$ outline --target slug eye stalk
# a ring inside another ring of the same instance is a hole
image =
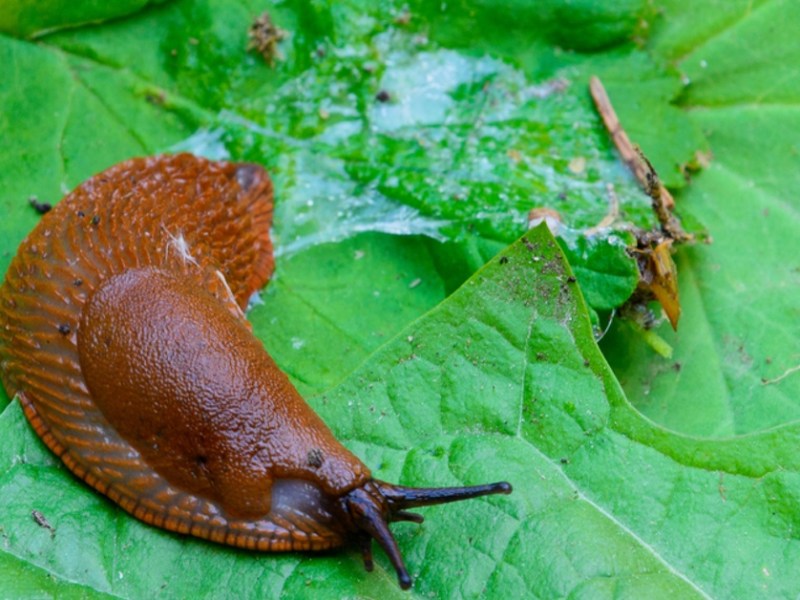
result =
[[[366,484],[351,491],[341,499],[342,509],[351,521],[353,529],[359,532],[358,537],[366,571],[372,571],[374,565],[372,557],[372,540],[377,541],[389,558],[397,573],[399,585],[403,589],[410,589],[412,580],[406,568],[397,543],[389,528],[390,523],[400,521],[422,523],[424,518],[420,515],[404,509],[454,502],[494,494],[510,494],[513,490],[509,483],[503,482],[474,486],[446,488],[416,488],[394,485],[378,480],[371,480]]]

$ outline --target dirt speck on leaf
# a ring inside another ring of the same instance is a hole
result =
[[[46,518],[43,513],[35,509],[31,510],[31,516],[37,525],[50,531],[51,537],[55,537],[55,529],[49,522]]]
[[[264,12],[254,20],[250,27],[248,34],[249,38],[248,51],[255,50],[263,57],[265,61],[270,67],[274,66],[276,61],[282,60],[283,56],[278,46],[280,42],[288,37],[288,32],[276,26],[268,12]]]

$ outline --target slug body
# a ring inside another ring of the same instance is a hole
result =
[[[22,244],[0,289],[0,375],[11,398],[16,396],[35,431],[72,472],[138,518],[153,525],[231,545],[265,551],[322,550],[359,542],[367,569],[372,568],[371,539],[378,540],[396,568],[402,588],[412,583],[388,526],[393,520],[423,520],[407,508],[511,491],[507,483],[462,488],[422,489],[395,486],[372,478],[368,468],[337,441],[252,334],[242,311],[252,293],[266,284],[274,267],[269,232],[272,209],[272,186],[264,170],[254,165],[214,162],[188,155],[128,160],[86,181],[51,210]]]

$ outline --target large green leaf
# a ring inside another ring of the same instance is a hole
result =
[[[796,23],[800,13],[796,2],[769,2],[756,9],[745,3],[732,3],[714,19],[714,27],[698,27],[696,46],[683,39],[677,24],[699,18],[677,1],[667,10],[677,21],[666,21],[652,44],[662,52],[679,56],[679,65],[690,83],[681,101],[691,118],[708,133],[713,149],[712,163],[679,198],[680,204],[703,221],[712,234],[713,243],[684,250],[677,255],[684,317],[677,335],[662,326],[659,331],[676,350],[671,361],[637,349],[636,338],[622,326],[604,341],[604,347],[632,401],[650,417],[674,429],[696,435],[723,436],[760,431],[796,421],[800,416],[800,277],[800,205],[791,192],[800,185],[800,162],[796,132],[800,124],[800,82],[792,68],[800,58],[800,51],[792,39],[795,28],[781,24]],[[718,12],[717,2],[698,3],[698,10]]]
[[[0,31],[21,37],[33,37],[57,30],[82,25],[88,23],[95,23],[131,14],[151,4],[159,3],[166,0],[126,0],[109,3],[92,0],[77,0],[67,3],[60,0],[42,0],[35,2],[28,0],[4,0],[0,15]]]
[[[268,165],[277,185],[278,276],[251,313],[254,329],[336,432],[380,476],[410,484],[445,484],[507,478],[515,485],[514,495],[428,510],[426,524],[395,527],[421,595],[689,597],[780,597],[796,595],[798,505],[797,348],[797,204],[785,198],[797,185],[795,44],[796,7],[790,2],[663,2],[655,19],[648,2],[466,2],[393,4],[375,8],[370,2],[181,0],[120,20],[45,36],[35,44],[0,36],[0,270],[37,220],[27,196],[53,201],[85,178],[122,158],[177,148]],[[75,480],[42,448],[13,402],[0,418],[2,479],[3,595],[227,596],[402,596],[382,555],[377,573],[366,575],[353,551],[325,556],[256,556],[144,527]],[[438,304],[523,230],[530,207],[555,207],[569,226],[561,241],[590,304],[607,310],[622,301],[637,283],[616,232],[588,240],[579,233],[607,212],[606,182],[614,184],[627,220],[646,227],[651,221],[646,200],[620,166],[585,93],[585,81],[600,73],[627,128],[672,187],[683,185],[681,169],[710,138],[712,163],[678,198],[680,210],[708,226],[715,242],[679,252],[684,315],[678,336],[659,330],[676,351],[671,362],[649,353],[637,334],[614,328],[602,344],[639,414],[627,401],[593,342],[587,316],[559,253],[542,229],[513,247],[418,322],[412,319]],[[265,9],[291,34],[274,69],[245,50],[250,19]],[[654,30],[643,49],[626,44],[590,54],[574,52],[641,37]],[[53,534],[33,520],[32,510],[41,511],[57,531]],[[30,20],[17,33],[39,27]]]

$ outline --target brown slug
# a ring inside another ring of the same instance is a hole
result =
[[[234,546],[263,551],[324,550],[354,542],[360,546],[367,571],[372,569],[371,543],[376,540],[391,560],[403,589],[412,583],[388,524],[394,521],[423,521],[410,508],[512,491],[506,482],[462,488],[408,488],[373,479],[368,468],[337,441],[252,334],[242,311],[252,293],[265,285],[274,267],[269,233],[272,213],[272,185],[265,171],[257,165],[216,162],[183,154],[125,161],[84,182],[48,212],[21,245],[0,288],[0,375],[10,397],[16,397],[37,434],[73,473],[142,521],[162,528]]]

